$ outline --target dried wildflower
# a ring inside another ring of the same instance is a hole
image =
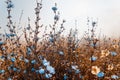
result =
[[[7,80],[11,80],[13,79],[9,77]]]
[[[3,61],[5,60],[5,58],[2,54],[2,56],[0,56],[0,60]]]
[[[36,64],[36,60],[32,60],[31,63],[32,64]]]
[[[39,72],[40,74],[44,74],[45,72],[45,70],[44,69],[40,69]]]
[[[67,20],[63,20],[63,23],[67,22],[65,21]]]
[[[19,60],[23,60],[24,59],[23,56],[19,56],[19,58],[18,56]]]
[[[58,10],[57,9],[56,5],[55,7],[52,7],[53,12],[54,11]]]
[[[60,56],[61,55],[64,55],[64,52],[63,51],[59,51]]]
[[[0,70],[0,74],[1,74],[5,73],[5,70]]]
[[[8,70],[13,70],[14,66],[13,64],[9,66],[8,65]]]
[[[14,71],[16,72],[17,70],[18,69],[14,67],[13,70]]]
[[[117,53],[113,51],[109,53],[113,56],[116,56],[117,54]]]
[[[54,20],[58,21],[59,19],[59,15],[55,15],[54,18]]]
[[[28,59],[24,59],[24,62],[27,63],[30,61]]]
[[[57,10],[57,6],[56,2],[54,7],[52,7],[52,9],[54,12],[55,14]]]
[[[96,24],[96,22],[92,22],[92,23],[93,28]]]
[[[119,45],[115,45],[115,44],[111,46],[116,49],[120,46]]]
[[[92,66],[92,68],[91,73],[95,75],[96,75],[100,72],[100,68],[99,68],[96,66]]]
[[[54,42],[54,38],[52,36],[51,38],[50,36],[49,41],[53,43]]]
[[[82,79],[83,79],[84,76],[80,75],[79,78]]]
[[[39,70],[34,71],[37,73],[35,74],[39,74]]]
[[[77,69],[75,71],[76,74],[80,73],[80,71],[81,70]]]
[[[22,69],[17,69],[17,72],[20,72],[21,70]]]
[[[96,75],[100,78],[104,77],[104,72],[100,72]]]
[[[2,50],[5,51],[7,49],[4,47],[2,47]]]
[[[40,55],[37,57],[41,60],[43,60],[43,56],[41,55]]]
[[[109,70],[113,70],[114,66],[113,64],[109,64],[107,69]]]
[[[49,66],[50,64],[50,62],[48,61],[43,64],[45,66]]]
[[[35,41],[38,41],[40,38],[36,36],[36,38],[35,36],[33,40]]]
[[[68,77],[65,73],[64,76],[63,80],[67,80],[68,78]]]
[[[11,60],[9,59],[11,59],[11,55],[9,53],[7,56],[7,59]]]
[[[45,59],[42,61],[42,62],[44,66],[49,66],[50,64],[50,62]]]
[[[11,59],[12,62],[15,62],[16,60],[15,56],[14,58],[13,56]]]
[[[46,78],[48,79],[52,77],[52,75],[51,74],[47,74],[46,72],[45,77]]]
[[[95,56],[93,56],[89,59],[92,61],[96,61],[97,59],[97,57]]]
[[[23,73],[27,73],[27,70],[24,70]]]
[[[119,67],[120,65],[119,63],[115,66]]]
[[[71,65],[72,69],[77,70],[78,66],[76,65],[72,65],[72,67]]]
[[[47,66],[46,69],[50,72],[48,73],[55,74],[55,69],[51,66]]]
[[[30,30],[31,27],[30,26],[25,29]]]
[[[14,8],[14,5],[10,0],[7,4],[7,8]]]
[[[12,29],[8,30],[12,33],[14,32],[14,29]]]
[[[29,55],[33,52],[32,51],[28,46],[27,48],[27,55]]]
[[[92,43],[90,43],[90,46],[92,47],[96,46]]]
[[[34,72],[35,70],[35,68],[32,68],[31,71]]]
[[[111,75],[111,78],[114,79],[118,79],[120,77],[116,75]]]
[[[5,43],[2,41],[0,41],[0,45],[3,45]]]
[[[17,55],[14,53],[10,53],[11,56],[14,57]]]
[[[8,38],[16,36],[16,34],[10,33],[12,34],[7,34],[6,32],[6,37]]]
[[[104,57],[108,56],[110,53],[108,50],[102,50],[101,53],[101,57],[100,55],[101,58]]]
[[[44,60],[42,62],[43,64],[47,62],[47,61],[44,57]]]

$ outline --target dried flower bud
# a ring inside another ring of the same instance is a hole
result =
[[[59,16],[57,15],[55,15],[54,18],[54,20],[58,21],[59,20]]]

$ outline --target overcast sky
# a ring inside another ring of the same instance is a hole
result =
[[[87,23],[87,17],[93,18],[95,21],[98,17],[98,29],[97,27],[98,34],[101,28],[103,34],[110,36],[120,36],[120,29],[119,31],[120,25],[120,0],[43,0],[43,7],[41,13],[42,21],[45,25],[49,25],[49,24],[53,23],[53,11],[51,9],[52,5],[53,7],[55,2],[56,2],[59,10],[60,12],[60,18],[61,20],[64,19],[67,21],[65,25],[65,27],[67,30],[67,32],[70,28],[74,28],[75,24],[75,20],[77,20],[77,27],[80,33],[82,34],[87,28],[86,21]],[[15,6],[12,14],[14,18],[13,20],[17,22],[17,24],[21,13],[21,10],[24,10],[22,20],[21,25],[23,25],[27,24],[27,17],[30,17],[33,22],[32,23],[33,25],[34,21],[34,16],[35,18],[34,9],[35,5],[36,7],[35,1],[37,0],[12,0]],[[6,16],[7,14],[5,0],[0,0],[0,27],[1,25],[3,29],[4,28],[6,24]]]

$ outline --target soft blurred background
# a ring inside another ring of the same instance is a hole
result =
[[[87,29],[87,17],[88,17],[92,20],[98,21],[97,33],[100,33],[100,29],[102,33],[103,34],[109,36],[115,37],[119,37],[120,35],[120,29],[119,31],[120,25],[120,4],[119,6],[120,0],[43,0],[43,8],[41,12],[42,23],[45,25],[48,25],[53,23],[53,19],[54,15],[52,10],[51,9],[54,5],[54,3],[57,3],[58,8],[60,12],[60,20],[65,19],[66,21],[65,26],[66,30],[65,33],[69,33],[68,32],[70,28],[75,28],[75,26],[76,24],[78,31],[79,29],[79,34],[82,35]],[[34,9],[36,6],[36,0],[12,0],[14,4],[14,7],[12,11],[13,19],[14,23],[15,21],[17,25],[18,24],[20,15],[21,15],[21,11],[23,10],[23,14],[21,24],[23,27],[27,25],[27,18],[30,17],[31,21],[31,25],[33,25],[34,27],[35,13]],[[7,12],[6,7],[5,0],[0,0],[0,27],[2,27],[2,31],[8,28],[5,28],[7,23]],[[75,19],[77,21],[75,24]]]

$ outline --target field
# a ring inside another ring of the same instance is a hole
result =
[[[5,34],[0,34],[0,80],[120,80],[120,39],[117,39],[109,38],[106,36],[102,37],[100,36],[96,36],[97,34],[95,33],[96,29],[97,22],[88,20],[88,23],[92,25],[90,27],[88,24],[89,28],[85,33],[84,36],[80,38],[78,36],[77,29],[71,29],[68,35],[65,36],[62,34],[65,29],[64,25],[66,21],[64,19],[61,23],[59,29],[59,30],[55,28],[57,27],[59,20],[59,16],[60,16],[57,10],[57,6],[56,2],[55,5],[52,9],[54,14],[54,24],[50,25],[51,31],[47,31],[46,27],[45,30],[41,30],[45,26],[39,23],[41,19],[39,14],[42,8],[42,2],[36,2],[37,5],[35,9],[36,20],[35,21],[35,28],[33,28],[30,24],[30,20],[28,17],[28,27],[27,27],[22,30],[24,34],[17,33],[16,29],[19,27],[15,26],[13,20],[12,22],[12,17],[11,13],[13,6],[12,1],[10,0],[6,0],[8,15],[7,17],[8,21],[6,27],[8,28],[9,32],[5,32]],[[40,30],[44,31],[41,35]],[[40,34],[41,38],[39,36]]]

